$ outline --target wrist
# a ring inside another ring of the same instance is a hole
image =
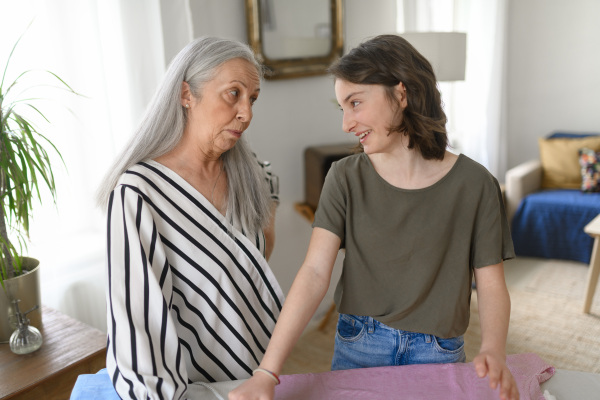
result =
[[[280,384],[280,379],[278,375],[276,373],[266,369],[262,368],[259,367],[254,370],[252,374],[254,376],[258,375],[267,377],[276,385]]]
[[[481,347],[479,351],[480,354],[484,353],[487,354],[494,355],[492,356],[498,357],[504,360],[506,360],[506,352],[501,349],[491,348],[485,347]]]

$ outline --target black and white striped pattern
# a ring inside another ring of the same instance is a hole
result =
[[[108,248],[108,338],[107,367],[117,391],[121,398],[182,399],[190,382],[211,382],[248,378],[262,357],[283,302],[283,294],[264,257],[264,235],[248,238],[230,226],[222,215],[198,192],[174,172],[154,161],[146,161],[131,168],[122,177],[109,199],[107,232]]]

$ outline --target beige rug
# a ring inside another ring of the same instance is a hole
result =
[[[596,300],[593,305],[591,314],[582,314],[582,299],[571,299],[557,295],[526,291],[512,291],[511,296],[512,307],[507,344],[507,354],[514,354],[532,352],[537,354],[544,360],[557,368],[570,370],[600,373],[600,303]],[[465,336],[467,358],[468,362],[477,354],[480,344],[480,329],[476,293],[472,297],[471,321]]]
[[[600,285],[593,302],[590,314],[582,314],[583,291],[587,276],[587,267],[578,265],[552,264],[536,273],[519,289],[511,290],[512,309],[507,346],[507,353],[512,354],[532,352],[557,368],[588,372],[600,373]],[[337,314],[333,313],[322,329],[315,327],[308,329],[301,338],[284,366],[283,374],[287,374],[329,371],[332,354]],[[470,326],[465,334],[465,342],[467,361],[471,361],[478,351],[480,344],[480,329],[477,308],[477,296],[475,291],[472,298]]]
[[[538,270],[525,286],[526,291],[532,291],[569,299],[577,301],[583,301],[583,295],[587,282],[587,276],[590,268],[587,265],[578,263],[563,263],[549,260],[544,263],[543,269]],[[600,291],[595,301],[600,305]]]

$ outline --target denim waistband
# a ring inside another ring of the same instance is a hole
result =
[[[367,326],[368,333],[374,333],[375,328],[380,329],[393,331],[398,333],[402,335],[420,335],[424,336],[426,342],[429,343],[432,339],[433,335],[422,333],[409,331],[393,328],[369,316],[359,316],[357,315],[345,314],[350,316],[359,320],[363,324]]]
[[[371,333],[374,331],[375,327],[383,329],[394,330],[398,331],[397,330],[388,326],[381,322],[376,320],[373,318],[369,316],[362,316],[347,314],[348,315],[354,318],[359,320],[362,323],[367,326],[368,332]]]

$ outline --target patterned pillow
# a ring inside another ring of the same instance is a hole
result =
[[[539,145],[540,159],[542,166],[542,188],[547,189],[553,188],[564,189],[579,189],[581,186],[581,168],[578,161],[579,157],[578,150],[584,148],[590,149],[596,151],[600,151],[600,135],[580,138],[553,138],[551,139],[539,138]]]
[[[600,153],[588,148],[579,149],[579,163],[581,167],[581,173],[582,177],[581,190],[584,192],[600,192]]]

